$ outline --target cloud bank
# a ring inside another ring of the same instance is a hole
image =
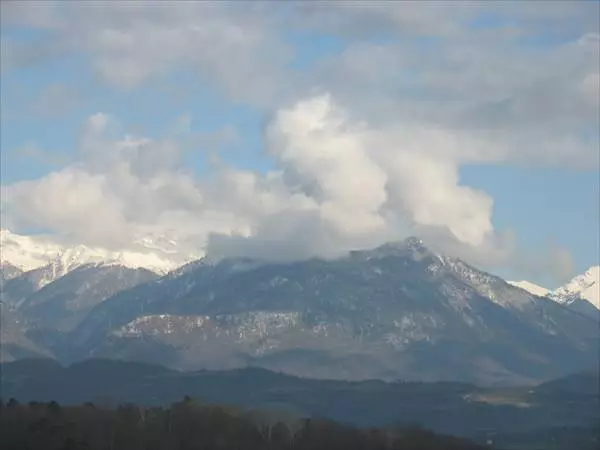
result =
[[[277,111],[265,129],[265,147],[276,163],[276,168],[263,174],[229,167],[216,168],[211,179],[202,179],[183,169],[177,140],[158,141],[128,135],[111,140],[109,130],[115,119],[100,113],[91,116],[84,125],[79,148],[80,161],[39,179],[16,183],[4,188],[3,197],[7,213],[15,224],[49,227],[83,242],[98,246],[124,247],[145,234],[161,234],[170,230],[186,242],[216,255],[248,255],[279,259],[337,256],[352,249],[375,245],[403,237],[417,230],[438,230],[465,247],[489,249],[496,236],[492,223],[492,199],[484,193],[460,184],[458,173],[460,161],[438,146],[457,146],[454,136],[421,130],[408,132],[376,128],[365,122],[354,122],[329,94],[324,94],[298,102]]]

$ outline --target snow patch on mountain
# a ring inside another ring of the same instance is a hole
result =
[[[550,292],[550,290],[533,283],[523,280],[521,281],[506,281],[510,284],[516,287],[518,287],[534,295],[539,296],[547,296]]]
[[[144,268],[158,274],[165,274],[202,255],[190,255],[186,257],[174,252],[172,248],[161,249],[160,242],[155,239],[149,238],[140,239],[136,244],[140,247],[140,251],[112,251],[101,248],[82,245],[72,246],[63,246],[47,238],[39,236],[25,236],[13,233],[4,228],[0,232],[0,255],[2,263],[7,263],[24,271],[47,267],[44,282],[48,283],[78,267],[91,264],[100,265],[118,265],[130,268]],[[174,243],[169,239],[168,243],[172,247]]]

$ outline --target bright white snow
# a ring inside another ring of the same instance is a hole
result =
[[[600,266],[593,266],[584,273],[575,277],[567,284],[551,293],[551,298],[564,303],[568,303],[576,298],[581,298],[587,300],[595,306],[600,309]]]
[[[560,303],[567,304],[571,303],[574,299],[583,299],[588,301],[593,304],[596,308],[600,309],[600,266],[593,266],[584,273],[575,277],[567,284],[553,291],[544,288],[529,282],[525,281],[514,282],[510,280],[508,283],[526,290],[535,295],[542,296],[546,296]]]
[[[520,281],[506,281],[510,284],[525,290],[534,295],[541,296],[545,296],[549,294],[550,290],[530,282],[524,280]]]
[[[0,260],[26,271],[50,265],[57,278],[78,267],[87,264],[118,265],[131,268],[144,268],[159,274],[164,274],[195,258],[182,259],[173,257],[166,252],[162,252],[153,245],[144,245],[145,251],[136,252],[132,251],[112,251],[100,248],[81,245],[71,247],[60,245],[44,237],[38,237],[18,235],[4,228],[0,232]]]

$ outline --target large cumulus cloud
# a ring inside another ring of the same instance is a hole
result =
[[[456,243],[473,248],[486,248],[496,238],[491,218],[493,201],[484,193],[460,184],[458,173],[460,160],[451,149],[460,144],[452,134],[423,130],[402,132],[374,127],[364,121],[354,122],[332,96],[323,94],[300,101],[277,111],[265,130],[265,147],[275,162],[275,168],[263,174],[226,166],[218,168],[211,178],[200,178],[182,168],[177,141],[158,141],[129,135],[111,138],[108,132],[112,118],[104,114],[95,114],[87,120],[81,140],[79,162],[39,179],[21,182],[5,187],[4,195],[5,207],[14,223],[46,226],[90,244],[104,246],[125,246],[147,233],[175,233],[196,251],[205,249],[217,255],[247,255],[281,259],[336,256],[354,248],[377,245],[391,239],[398,239],[416,230],[439,230]]]

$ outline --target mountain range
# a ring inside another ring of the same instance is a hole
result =
[[[45,248],[38,241],[11,233],[3,234],[2,293],[2,360],[10,360],[39,355],[52,357],[66,363],[97,357],[161,363],[180,370],[219,369],[256,366],[307,377],[358,380],[366,379],[439,381],[446,380],[494,384],[532,383],[596,366],[598,345],[597,310],[589,301],[575,296],[575,283],[567,290],[570,299],[530,292],[456,259],[434,252],[416,237],[357,252],[332,260],[315,259],[284,263],[245,258],[197,259],[178,267],[175,260],[147,258],[80,247],[76,253],[69,248]],[[589,288],[586,276],[581,291]]]
[[[0,229],[0,244],[2,265],[7,265],[26,271],[47,267],[47,276],[41,283],[50,282],[77,267],[88,264],[105,265],[103,266],[117,265],[130,268],[143,268],[159,274],[164,274],[192,260],[199,258],[201,254],[181,252],[181,247],[176,241],[162,236],[140,238],[135,241],[133,250],[119,251],[81,245],[63,245],[43,236],[25,236],[14,233],[7,229]]]

